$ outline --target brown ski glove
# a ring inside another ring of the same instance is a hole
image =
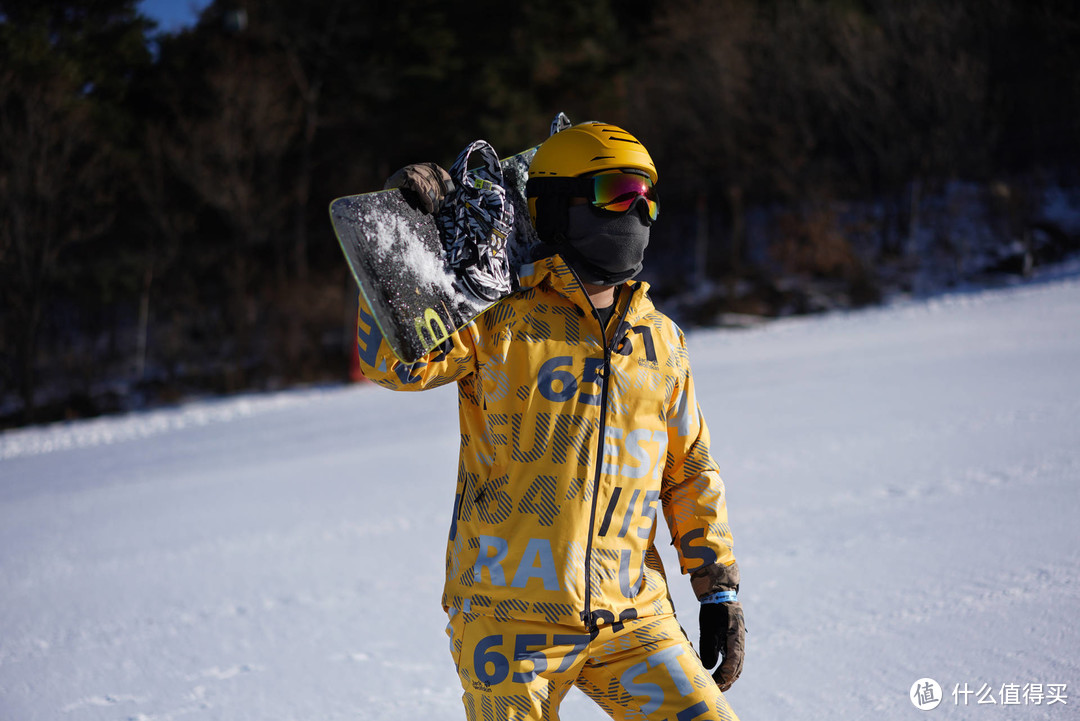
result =
[[[745,627],[742,606],[737,600],[737,592],[739,585],[739,571],[735,562],[729,566],[714,564],[695,573],[692,578],[692,583],[701,603],[699,615],[700,641],[700,656],[705,669],[712,669],[722,656],[722,661],[711,675],[721,691],[727,691],[741,674],[745,649]]]
[[[430,215],[438,211],[444,199],[455,187],[448,172],[436,164],[430,162],[426,163],[407,165],[391,175],[384,185],[384,189],[398,187],[413,194],[421,209]]]

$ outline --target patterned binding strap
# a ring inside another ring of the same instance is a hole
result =
[[[553,120],[550,126],[550,135],[554,135],[563,130],[570,128],[572,124],[567,115],[560,111]]]
[[[507,246],[514,223],[514,207],[506,195],[500,161],[492,146],[484,140],[476,140],[463,150],[449,171],[455,185],[436,217],[445,254],[465,290],[483,301],[494,302],[510,292],[512,287]],[[470,160],[481,160],[480,167],[469,171]]]

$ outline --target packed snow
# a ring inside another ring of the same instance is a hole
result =
[[[745,671],[728,697],[742,719],[907,719],[920,717],[909,694],[917,679],[932,678],[940,684],[939,719],[1064,719],[1080,718],[1080,522],[1080,279],[1066,279],[903,303],[871,311],[780,321],[754,330],[693,332],[689,340],[701,404],[712,429],[714,454],[725,474],[749,634]],[[458,443],[455,390],[400,395],[364,384],[192,403],[179,408],[0,433],[0,719],[7,721],[122,719],[335,720],[462,719],[460,688],[450,661],[439,603],[445,540],[453,498]],[[665,541],[664,554],[681,620],[691,639],[697,636],[696,605]],[[576,690],[562,706],[565,720],[606,718]]]

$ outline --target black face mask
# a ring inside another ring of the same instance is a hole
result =
[[[617,285],[636,276],[642,268],[644,252],[649,240],[650,228],[643,220],[637,207],[619,216],[587,205],[576,205],[568,208],[568,225],[564,253],[566,261],[575,270],[582,281],[598,285]]]

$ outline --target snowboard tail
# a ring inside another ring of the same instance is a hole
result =
[[[431,216],[412,207],[400,189],[390,190],[336,199],[331,206],[331,220],[344,255],[381,334],[397,357],[406,362],[414,362],[444,341],[457,327],[463,326],[484,308],[455,287],[456,276],[443,260],[438,231]]]

